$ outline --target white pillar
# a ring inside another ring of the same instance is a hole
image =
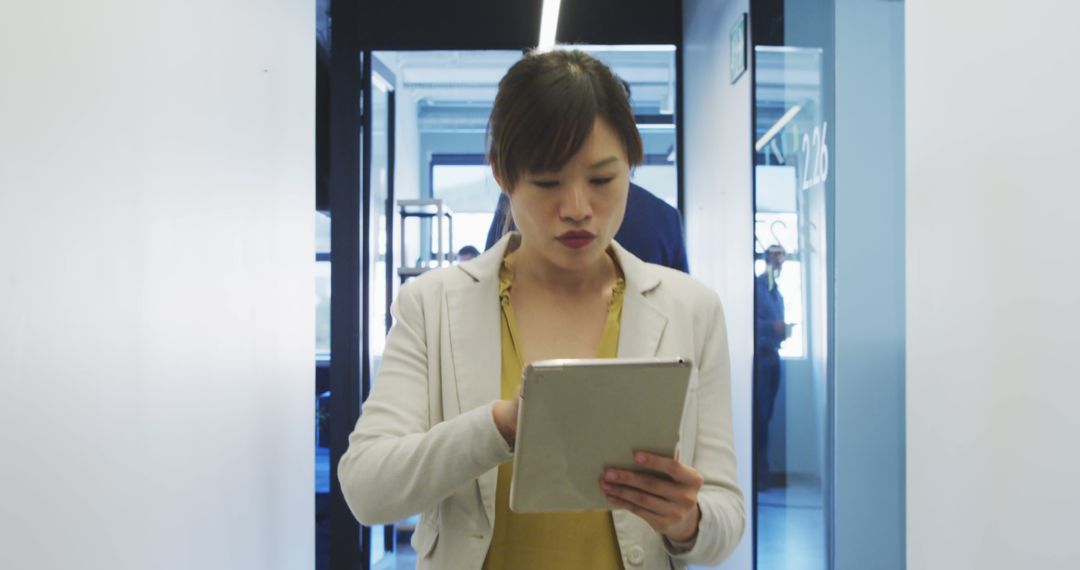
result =
[[[907,107],[907,314],[908,568],[913,570],[1047,568],[1076,567],[1076,515],[1080,510],[1078,436],[1080,432],[1080,375],[1077,371],[1080,275],[1076,259],[1080,196],[1076,189],[1080,108],[1076,103],[1079,8],[1066,0],[978,3],[940,0],[906,3]]]
[[[314,133],[314,2],[195,1],[170,3],[112,0],[93,2],[6,2],[0,9],[0,448],[3,455],[0,493],[0,568],[307,569],[313,565]]]

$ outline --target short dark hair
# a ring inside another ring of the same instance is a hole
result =
[[[557,170],[563,167],[580,149],[591,132],[597,118],[603,119],[613,130],[622,143],[631,167],[643,162],[643,147],[624,84],[607,66],[592,56],[577,50],[557,50],[546,52],[531,52],[513,65],[501,80],[488,124],[489,160],[496,175],[508,192],[524,173]]]

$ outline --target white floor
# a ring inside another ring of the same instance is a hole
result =
[[[395,554],[386,556],[379,562],[372,566],[372,570],[414,570],[416,566],[416,554],[406,543],[399,546],[399,551]]]
[[[758,547],[757,570],[826,570],[824,502],[820,487],[803,483],[793,482],[788,487],[768,489],[758,495],[757,526]]]

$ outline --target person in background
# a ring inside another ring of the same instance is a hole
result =
[[[466,245],[460,249],[457,253],[456,257],[458,262],[468,261],[475,258],[480,254],[479,250],[475,247],[471,245]]]
[[[755,468],[755,478],[759,491],[771,487],[771,473],[768,458],[768,446],[769,442],[768,427],[773,414],[782,372],[779,347],[789,335],[785,319],[784,300],[777,283],[787,253],[781,245],[771,245],[764,253],[766,264],[765,271],[756,278],[755,297],[755,325],[756,337],[754,363],[754,439],[753,452]]]
[[[688,264],[680,214],[678,210],[642,187],[630,182],[624,221],[615,236],[616,241],[640,259],[682,271],[688,273]],[[485,250],[489,249],[506,233],[514,229],[512,221],[507,221],[509,201],[506,193],[501,192],[486,241]],[[628,102],[630,97],[630,86],[621,80]]]
[[[366,524],[383,524],[421,513],[413,538],[420,569],[665,569],[718,564],[734,550],[745,529],[744,497],[736,482],[729,358],[723,309],[717,294],[684,273],[640,260],[613,239],[626,211],[630,169],[643,160],[642,142],[623,88],[609,68],[583,52],[559,50],[525,55],[501,80],[489,123],[489,162],[518,227],[473,261],[430,271],[402,286],[393,307],[394,319],[377,377],[336,472],[352,514]],[[517,514],[508,509],[522,369],[531,362],[555,358],[687,356],[695,367],[680,428],[679,454],[672,458],[637,450],[634,460],[643,470],[609,468],[598,474],[596,484],[612,507],[606,511]]]

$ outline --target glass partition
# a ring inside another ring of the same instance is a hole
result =
[[[756,569],[769,570],[796,568],[812,570],[829,568],[829,450],[827,446],[829,362],[829,243],[831,196],[830,166],[836,159],[832,142],[832,45],[832,1],[776,2],[763,0],[754,2],[754,50],[755,250],[754,465],[755,551]]]
[[[384,351],[389,322],[388,290],[392,268],[388,255],[392,236],[390,232],[393,183],[395,78],[376,54],[372,59],[373,69],[371,80],[371,148],[369,178],[370,195],[365,214],[368,218],[368,234],[366,238],[369,263],[364,294],[368,296],[368,347],[370,378],[372,385],[376,380]],[[392,567],[395,547],[394,524],[371,526],[367,557],[372,568]]]

